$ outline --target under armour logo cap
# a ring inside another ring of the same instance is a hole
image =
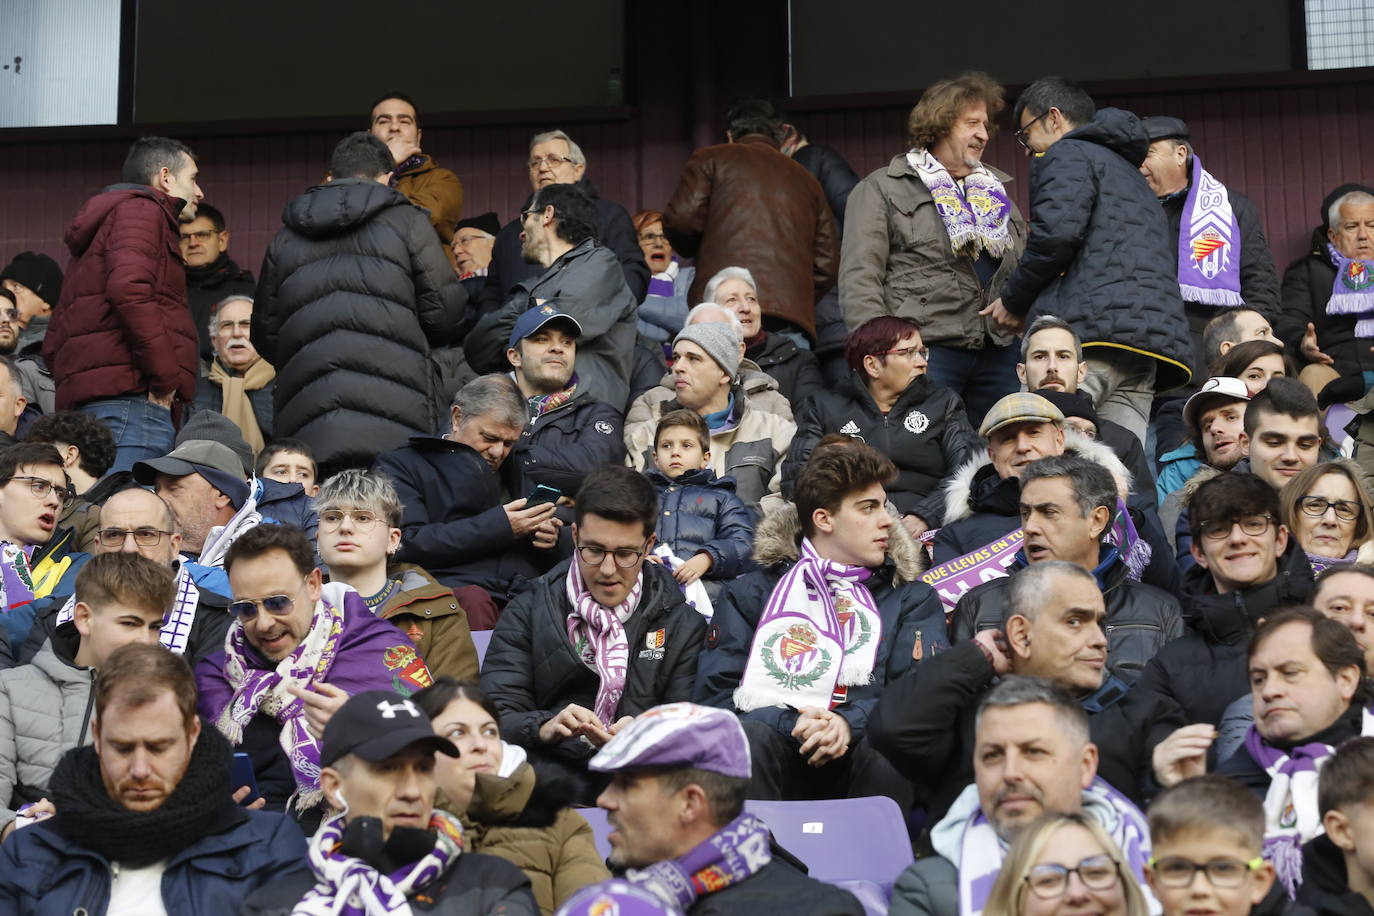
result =
[[[360,693],[348,699],[331,718],[324,732],[320,757],[321,765],[328,766],[350,753],[370,762],[379,762],[395,756],[413,745],[419,744],[452,757],[459,757],[459,751],[452,742],[436,734],[429,718],[412,700],[392,691],[374,690]]]

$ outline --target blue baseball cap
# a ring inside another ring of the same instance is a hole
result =
[[[583,328],[576,319],[559,309],[554,299],[521,313],[513,328],[507,345],[514,349],[519,341],[533,334],[552,321],[560,319],[570,324],[574,330],[574,337],[580,336]]]

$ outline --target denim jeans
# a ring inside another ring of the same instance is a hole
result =
[[[103,421],[110,429],[116,444],[116,459],[109,472],[128,471],[137,461],[165,456],[173,450],[175,434],[169,409],[149,401],[145,395],[132,395],[127,397],[93,400],[80,406],[81,411]]]
[[[933,382],[951,390],[963,399],[970,423],[976,430],[990,407],[1006,395],[1020,390],[1021,386],[1015,368],[1019,358],[1018,345],[994,346],[978,350],[965,350],[933,345],[929,346],[927,373]]]

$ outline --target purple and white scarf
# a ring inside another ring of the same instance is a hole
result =
[[[568,639],[584,663],[598,674],[599,682],[594,712],[605,727],[615,722],[615,714],[624,691],[628,661],[628,645],[624,625],[637,608],[642,594],[643,570],[625,600],[612,609],[597,602],[586,588],[583,581],[579,562],[570,563],[566,583],[566,591],[572,610],[566,621]]]
[[[1355,328],[1355,336],[1361,338],[1374,338],[1374,289],[1374,261],[1365,261],[1346,258],[1328,242],[1328,252],[1337,272],[1331,294],[1326,307],[1326,314],[1333,316],[1360,315]]]
[[[1358,550],[1352,550],[1341,558],[1333,558],[1305,552],[1314,576],[1319,575],[1330,567],[1340,565],[1350,565],[1357,561]]]
[[[35,591],[30,564],[30,557],[34,547],[22,548],[8,541],[0,543],[0,586],[5,590],[0,598],[0,609],[5,613],[9,613],[18,608],[32,603],[35,598]]]
[[[1226,187],[1202,167],[1200,158],[1195,153],[1192,157],[1191,181],[1183,212],[1187,229],[1179,233],[1178,278],[1181,295],[1185,301],[1217,306],[1236,306],[1244,304],[1240,287],[1239,229]]]
[[[177,655],[184,655],[198,608],[200,593],[187,566],[184,557],[178,562],[175,586],[175,597],[172,604],[165,612],[162,626],[159,632],[159,643]],[[59,626],[73,621],[76,596],[72,595],[59,611],[55,623]]]
[[[979,164],[962,181],[962,189],[945,167],[928,150],[917,148],[907,152],[907,161],[930,193],[950,239],[952,250],[957,254],[976,258],[983,253],[1000,258],[1010,247],[1012,242],[1009,226],[1011,203],[1001,182],[984,166]]]
[[[745,812],[710,837],[680,857],[659,862],[642,869],[629,869],[625,875],[625,880],[650,892],[667,904],[686,913],[700,897],[737,884],[753,876],[771,861],[770,833],[766,824],[755,815]]]
[[[1251,724],[1243,745],[1251,757],[1270,776],[1270,784],[1264,799],[1265,831],[1263,846],[1264,857],[1273,863],[1278,876],[1292,898],[1302,879],[1302,844],[1324,832],[1318,801],[1318,780],[1320,769],[1336,749],[1332,746],[1316,742],[1294,747],[1286,753],[1268,743]],[[1374,736],[1374,714],[1365,709],[1362,715],[1361,736]]]
[[[734,693],[734,705],[742,712],[773,706],[799,708],[811,706],[828,709],[841,703],[848,687],[871,683],[882,633],[882,619],[865,581],[872,575],[868,568],[841,564],[821,557],[809,539],[801,540],[798,562],[775,584],[758,623],[741,685]]]
[[[384,875],[366,862],[341,852],[345,815],[337,815],[324,822],[309,843],[308,860],[317,882],[291,910],[292,916],[411,916],[412,910],[407,897],[432,884],[452,867],[463,850],[463,835],[459,822],[446,813],[434,811],[429,825],[436,837],[435,847],[420,859]]]

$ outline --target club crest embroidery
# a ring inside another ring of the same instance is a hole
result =
[[[416,690],[431,686],[433,682],[429,672],[424,663],[418,656],[413,646],[392,646],[383,653],[383,661],[386,667],[392,671],[394,689],[403,694],[408,695]]]
[[[614,431],[612,424],[605,420],[599,420],[594,423],[594,428],[599,432],[606,435],[611,435]]]
[[[839,433],[853,437],[859,437],[860,431],[859,427],[853,420],[849,420],[839,429]]]
[[[830,652],[816,645],[819,638],[815,631],[808,624],[796,624],[775,634],[765,643],[760,652],[760,657],[769,676],[781,684],[784,689],[794,690],[811,685],[834,664]]]
[[[666,640],[666,629],[661,628],[647,634],[645,639],[646,649],[658,649],[664,647]]]
[[[1352,291],[1360,291],[1369,287],[1374,282],[1374,278],[1371,274],[1367,262],[1351,260],[1346,270],[1342,272],[1341,279],[1342,285]]]
[[[588,916],[620,916],[621,911],[618,904],[614,899],[607,896],[602,896],[592,901],[587,910]]]
[[[909,432],[913,434],[920,434],[927,430],[929,426],[929,419],[925,414],[918,410],[911,410],[905,417],[903,421],[904,428]]]

